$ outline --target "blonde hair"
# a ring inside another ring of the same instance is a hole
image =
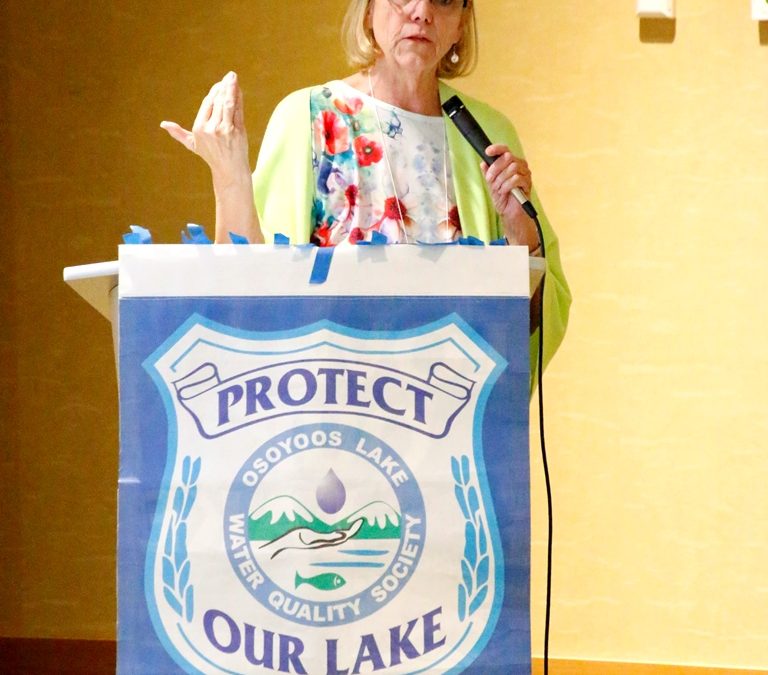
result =
[[[369,24],[368,18],[371,6],[375,0],[350,0],[342,26],[342,43],[350,65],[360,70],[364,70],[373,66],[380,52]],[[478,53],[477,32],[473,2],[468,0],[468,5],[464,12],[462,37],[440,61],[437,71],[437,77],[448,79],[469,74],[475,68]],[[455,53],[460,59],[455,63],[451,62],[451,56]]]

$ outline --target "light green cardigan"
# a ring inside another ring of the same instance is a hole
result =
[[[292,244],[308,243],[311,235],[314,182],[309,104],[310,87],[292,93],[278,104],[266,129],[253,176],[254,196],[261,228],[268,243],[277,232],[289,237]],[[488,242],[504,236],[502,225],[492,203],[480,166],[480,160],[452,123],[446,125],[447,137],[455,192],[463,234]],[[544,319],[544,366],[548,363],[562,340],[566,327],[571,299],[570,292],[561,267],[558,241],[534,194],[532,199],[538,211],[545,242],[547,271],[543,303]],[[444,83],[440,83],[441,102],[458,94],[492,141],[506,144],[517,157],[524,155],[515,129],[505,116],[483,103],[462,94]],[[534,384],[533,376],[538,357],[538,331],[531,336],[531,391]]]

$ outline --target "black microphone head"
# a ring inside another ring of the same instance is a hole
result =
[[[471,145],[482,159],[490,166],[495,159],[490,157],[485,154],[485,150],[491,143],[486,135],[479,125],[477,121],[458,96],[453,96],[443,104],[443,108],[449,118],[456,126],[460,132]]]
[[[458,96],[454,95],[445,102],[442,107],[446,114],[450,117],[452,117],[463,108],[464,108],[464,104]]]

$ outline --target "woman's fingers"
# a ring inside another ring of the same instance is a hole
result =
[[[498,174],[493,180],[491,184],[493,189],[501,193],[511,191],[514,187],[518,187],[522,188],[524,192],[529,193],[531,188],[532,181],[530,172],[526,166],[522,166],[513,162]]]
[[[513,188],[518,187],[522,188],[524,192],[529,193],[532,185],[531,173],[526,161],[513,155],[505,145],[491,145],[486,150],[486,154],[491,157],[496,157],[495,161],[489,167],[483,162],[483,169],[490,188],[495,192],[502,194],[509,193]]]
[[[235,127],[234,119],[237,102],[237,85],[235,73],[229,72],[222,82],[223,85],[220,94],[222,108],[221,109],[221,118],[217,129],[222,133],[227,134],[232,132]]]
[[[210,135],[219,134],[229,135],[236,127],[236,114],[240,92],[235,72],[230,72],[219,82],[214,85],[209,93],[207,100],[201,108],[199,118],[196,122],[201,130]]]
[[[489,177],[486,172],[486,179],[491,190],[494,195],[505,196],[509,194],[513,188],[521,188],[526,194],[530,194],[532,187],[532,182],[530,174],[526,175],[519,173],[512,167],[508,172],[506,171],[495,177]]]
[[[213,103],[219,83],[215,83],[211,88],[208,94],[204,98],[201,104],[192,127],[193,132],[201,131],[210,118],[213,108]]]
[[[204,126],[205,132],[213,135],[221,123],[222,119],[223,103],[223,87],[221,82],[216,85],[215,92],[213,97],[211,113]]]
[[[245,127],[244,114],[244,107],[242,90],[239,86],[239,82],[237,80],[237,76],[235,75],[234,89],[235,93],[235,104],[233,118],[233,124],[238,131],[244,131]]]
[[[183,145],[190,151],[195,152],[195,142],[194,135],[192,132],[185,129],[175,122],[166,121],[162,121],[160,125],[170,136]]]

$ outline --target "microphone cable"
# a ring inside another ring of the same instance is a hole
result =
[[[546,487],[548,532],[547,543],[547,567],[545,612],[544,653],[543,657],[544,675],[548,675],[550,622],[551,612],[552,567],[553,551],[553,504],[551,482],[548,464],[545,436],[543,382],[544,338],[544,297],[546,278],[546,267],[537,291],[541,296],[538,315],[539,324],[537,370],[538,408],[538,417],[541,454]],[[531,210],[525,209],[534,221],[539,239],[542,257],[546,262],[546,249],[542,229],[535,210],[531,205]]]

